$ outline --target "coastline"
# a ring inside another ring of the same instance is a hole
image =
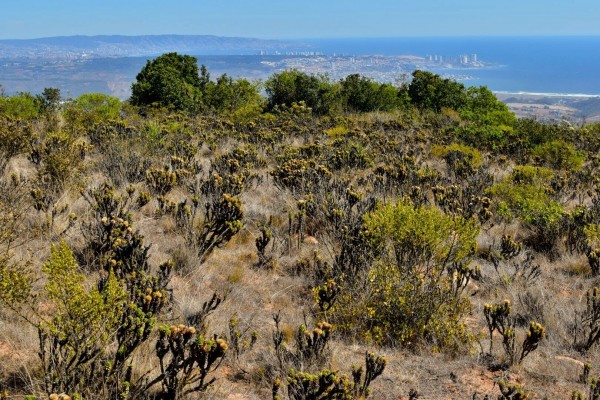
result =
[[[600,98],[600,94],[571,93],[546,93],[542,92],[508,91],[493,91],[494,94],[502,96],[509,96],[513,97],[515,96],[537,98],[553,97],[556,98],[583,98],[587,99],[592,98]]]

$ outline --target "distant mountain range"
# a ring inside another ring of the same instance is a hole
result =
[[[173,51],[197,55],[238,55],[257,54],[261,52],[284,52],[305,50],[310,46],[297,42],[234,37],[225,37],[206,35],[148,35],[140,36],[104,35],[102,36],[68,36],[33,39],[20,39],[0,40],[0,59],[39,58],[53,59],[91,57],[96,58],[154,56]]]

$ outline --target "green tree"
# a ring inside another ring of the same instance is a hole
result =
[[[388,111],[396,108],[400,106],[400,100],[398,96],[398,91],[394,86],[387,84],[380,84],[366,77],[361,76],[358,74],[353,74],[347,76],[341,83],[341,94],[345,108],[351,111],[361,112],[382,111]]]
[[[467,102],[467,94],[464,85],[450,79],[445,79],[436,74],[421,70],[417,70],[412,73],[413,78],[408,88],[409,95],[413,104],[419,108],[432,110],[438,112],[443,108],[449,108],[457,110],[463,107]]]
[[[40,103],[40,107],[42,112],[52,113],[58,111],[60,106],[61,98],[60,88],[44,88],[42,94],[38,96]]]
[[[204,100],[204,105],[213,111],[221,114],[226,113],[232,115],[242,114],[246,115],[251,114],[256,115],[262,111],[262,98],[259,93],[259,86],[248,81],[242,78],[235,80],[231,77],[224,74],[218,78],[216,82],[208,82],[205,87]]]
[[[304,102],[316,115],[323,115],[334,111],[339,104],[338,86],[330,82],[326,77],[311,75],[295,70],[290,70],[274,74],[266,81],[266,88],[268,104],[268,108],[272,109],[276,106],[284,105],[289,107],[294,103]]]
[[[130,100],[132,104],[140,106],[157,105],[164,107],[172,108],[176,110],[192,112],[197,111],[201,102],[203,89],[210,79],[206,68],[202,68],[202,77],[200,76],[196,57],[181,55],[174,52],[161,55],[153,60],[149,60],[136,77],[136,82],[132,84],[132,95]]]
[[[505,104],[498,100],[494,94],[485,86],[468,88],[466,92],[466,102],[460,111],[461,117],[469,123],[459,131],[459,136],[469,144],[481,148],[487,148],[491,149],[502,148],[506,148],[513,137],[513,133],[514,127],[517,123],[517,118],[508,108]]]

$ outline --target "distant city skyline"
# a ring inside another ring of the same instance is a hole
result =
[[[167,2],[162,0],[3,0],[0,16],[0,39],[19,39],[79,35],[126,35],[191,34],[272,39],[293,39],[363,37],[458,36],[527,36],[600,35],[600,3],[595,0],[572,0],[568,2],[533,0],[509,0],[490,2],[478,0],[430,0],[412,1],[382,0],[367,2],[356,0],[307,0],[300,2],[288,2],[269,0],[226,0],[216,1],[176,0]]]

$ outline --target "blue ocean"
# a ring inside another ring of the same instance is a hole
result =
[[[432,54],[451,57],[463,54],[477,54],[479,60],[494,64],[494,66],[480,69],[471,69],[466,72],[471,78],[466,83],[470,85],[485,85],[493,91],[539,93],[600,95],[600,36],[583,37],[577,36],[567,37],[455,37],[360,39],[309,39],[303,41],[325,54],[366,55],[407,55],[426,56]],[[462,70],[453,71],[447,69],[442,72],[465,74]]]
[[[441,68],[437,71],[433,65],[431,71],[459,80],[470,86],[484,85],[496,92],[525,93],[600,95],[600,36],[590,37],[574,37],[445,37],[415,38],[323,39],[296,40],[299,51],[321,52],[326,55],[346,55],[350,56],[373,55],[409,55],[425,57],[429,55],[437,55],[445,58],[477,54],[477,59],[487,65],[482,68]],[[128,57],[77,59],[72,60],[30,59],[18,61],[2,59],[0,54],[0,82],[9,94],[24,91],[39,93],[46,87],[58,87],[68,96],[74,97],[87,92],[102,92],[125,99],[130,96],[130,85],[149,57]],[[281,55],[236,54],[224,55],[198,55],[199,63],[206,65],[214,78],[222,73],[253,79],[266,79],[276,70],[268,66],[288,57],[283,49]]]

